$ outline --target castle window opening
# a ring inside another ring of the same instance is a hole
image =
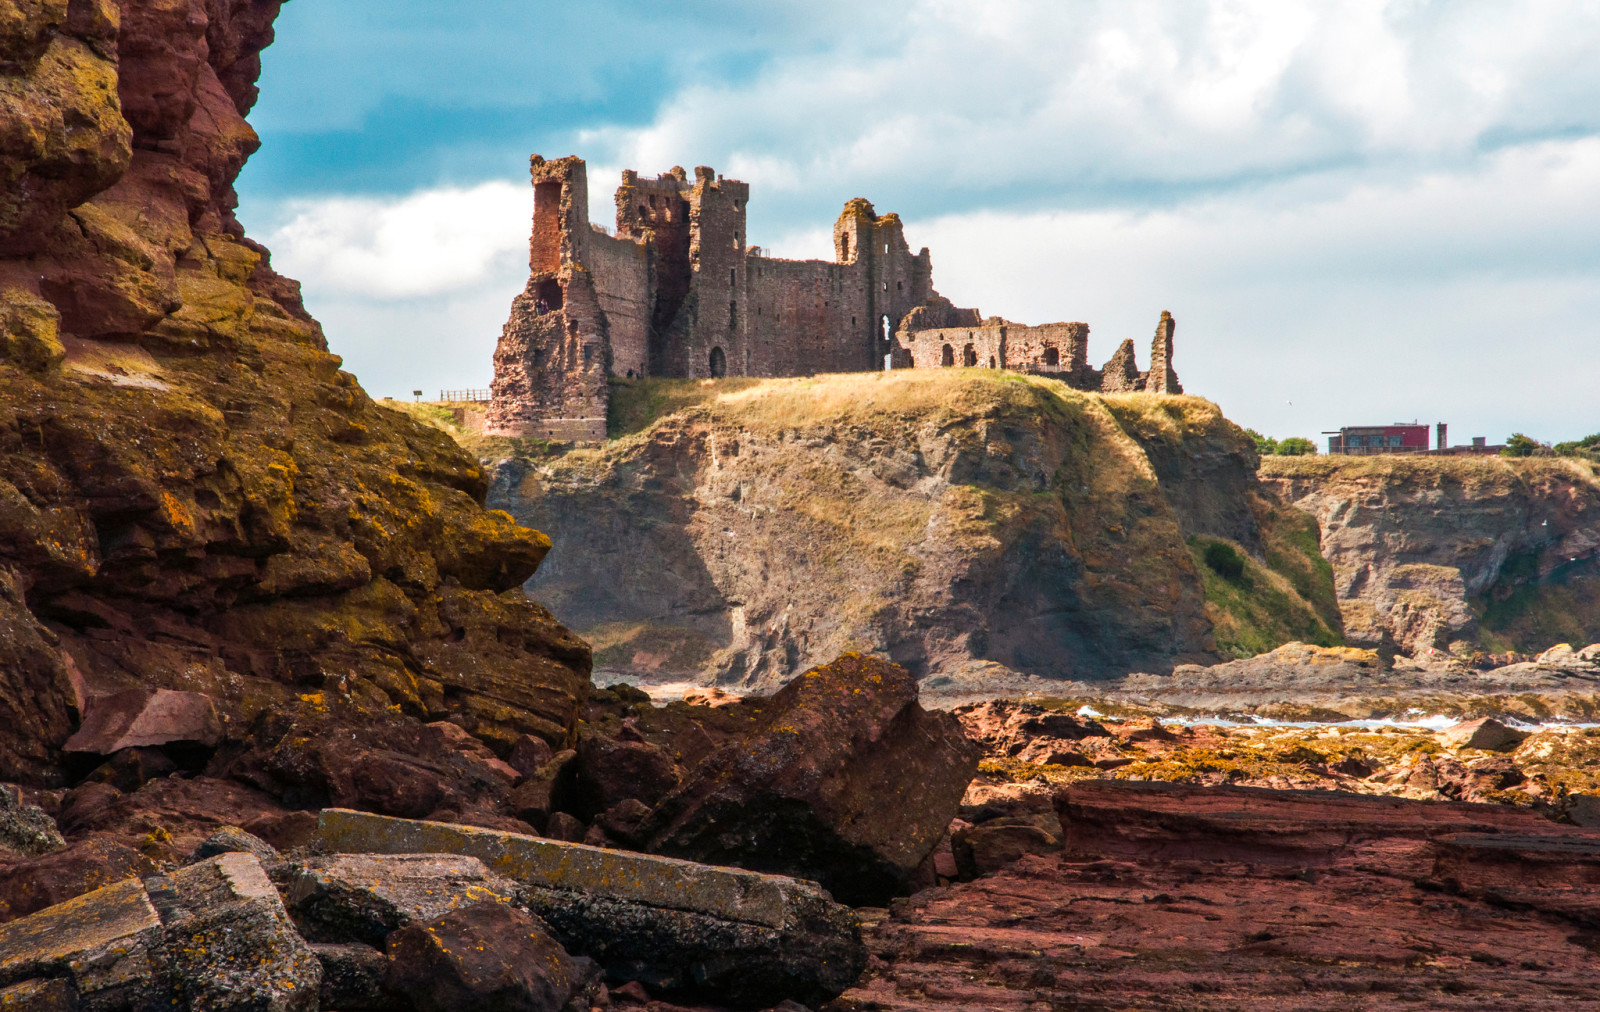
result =
[[[563,306],[563,293],[559,282],[553,279],[541,282],[537,290],[535,310],[538,315],[561,310]]]
[[[647,217],[648,215],[645,205],[641,204],[639,207],[639,213],[641,217]]]
[[[1054,367],[1059,365],[1059,351],[1054,347],[1046,347],[1043,356],[1043,360],[1045,365]]]
[[[967,367],[973,367],[977,365],[977,354],[972,344],[967,344],[964,349],[963,354],[963,365]]]
[[[996,367],[996,360],[994,356],[989,357],[988,367],[992,369]]]
[[[732,329],[736,326],[737,305],[735,301],[730,301],[729,306],[729,328]]]
[[[948,344],[944,344],[942,349],[940,366],[948,367],[954,365],[954,354],[952,346]]]
[[[887,293],[888,287],[887,280],[882,283],[882,290]]]
[[[736,286],[736,268],[730,268],[730,278],[729,276],[730,286]]]
[[[848,235],[841,236],[842,259],[848,260],[849,256],[850,240]]]
[[[903,290],[903,282],[897,280],[896,285],[897,290]]]
[[[881,326],[883,338],[885,342],[891,341],[891,324],[888,316],[884,314],[881,318]]]
[[[886,241],[884,248],[884,253],[887,254],[890,252],[890,244]]]
[[[584,366],[587,367],[593,362],[595,347],[591,344],[584,344],[582,350],[582,354]]]
[[[721,378],[726,376],[726,359],[723,350],[719,347],[715,347],[711,350],[709,361],[710,375],[714,378]]]
[[[534,352],[534,364],[536,368],[542,368],[546,365],[548,358],[548,351],[543,348],[537,348]]]

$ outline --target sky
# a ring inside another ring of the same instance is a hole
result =
[[[1447,421],[1453,442],[1520,431],[1553,442],[1600,430],[1600,1],[1159,0],[656,0],[291,0],[280,14],[251,121],[264,143],[240,175],[240,218],[283,273],[298,279],[334,350],[374,397],[489,385],[495,340],[526,275],[531,194],[527,157],[577,154],[589,162],[592,221],[614,225],[611,193],[623,166],[649,174],[701,164],[750,183],[749,241],[781,257],[831,257],[831,224],[846,200],[859,195],[905,219],[908,242],[932,249],[935,287],[955,303],[1024,323],[1087,321],[1093,364],[1133,337],[1143,365],[1160,311],[1176,316],[1175,364],[1188,392],[1214,399],[1231,419],[1274,436],[1311,436],[1346,425]]]

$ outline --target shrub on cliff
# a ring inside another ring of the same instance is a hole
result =
[[[1525,457],[1550,455],[1552,451],[1549,445],[1540,442],[1522,433],[1518,432],[1513,434],[1508,438],[1505,446],[1500,452],[1501,456],[1516,457]]]
[[[1217,541],[1206,545],[1203,557],[1206,564],[1219,575],[1231,581],[1239,581],[1243,575],[1245,566],[1244,557],[1233,547],[1223,542]]]
[[[1266,436],[1253,429],[1248,428],[1244,430],[1255,442],[1258,454],[1264,457],[1274,455],[1278,452],[1278,441],[1271,437]]]
[[[1558,442],[1551,448],[1556,455],[1563,456],[1581,457],[1592,460],[1600,459],[1600,433],[1595,433],[1575,441]]]

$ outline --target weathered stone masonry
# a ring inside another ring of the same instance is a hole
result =
[[[530,160],[535,197],[528,286],[514,301],[497,349],[487,433],[582,441],[604,439],[609,378],[809,375],[885,368],[994,367],[1054,376],[1080,389],[1182,393],[1171,364],[1173,317],[1163,312],[1147,373],[1138,372],[1128,340],[1102,371],[1087,365],[1087,324],[1060,323],[1029,327],[954,306],[932,289],[930,251],[910,252],[897,214],[879,216],[866,199],[849,200],[834,226],[835,261],[794,261],[767,257],[746,242],[747,185],[698,166],[692,181],[681,167],[652,180],[627,169],[616,193],[616,234],[588,222],[586,163],[573,156],[549,162],[536,155]]]

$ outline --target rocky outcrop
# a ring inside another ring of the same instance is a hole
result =
[[[1352,642],[1373,646],[1390,639],[1408,655],[1434,648],[1462,653],[1515,651],[1537,653],[1558,642],[1587,643],[1600,639],[1600,487],[1595,466],[1585,461],[1467,457],[1274,457],[1263,460],[1261,479],[1320,522],[1322,550],[1331,563],[1346,631]]]
[[[1081,394],[1049,379],[970,371],[905,370],[798,380],[651,381],[617,387],[613,399],[619,437],[597,449],[538,459],[516,457],[498,463],[490,501],[551,534],[557,550],[527,587],[596,644],[602,666],[634,678],[679,675],[770,690],[804,669],[849,649],[879,653],[934,681],[985,661],[1049,677],[1095,678],[1258,649],[1293,639],[1336,642],[1338,617],[1310,519],[1283,509],[1256,483],[1254,444],[1207,401],[1174,396]],[[1207,540],[1226,540],[1251,559],[1249,572],[1231,584],[1210,579],[1198,557]]]
[[[649,850],[696,860],[803,876],[817,881],[842,900],[853,903],[885,902],[900,890],[942,836],[977,765],[978,750],[951,715],[923,710],[917,701],[916,683],[904,669],[875,659],[849,654],[800,676],[766,702],[755,728],[702,760],[682,787],[665,797],[645,819],[641,833]]]
[[[0,20],[0,470],[0,724],[0,778],[59,781],[59,747],[96,700],[127,689],[206,693],[230,726],[243,726],[266,708],[303,704],[375,713],[395,707],[420,720],[449,717],[505,747],[526,731],[560,743],[569,735],[588,671],[588,649],[518,591],[549,548],[545,537],[483,507],[487,475],[439,433],[374,404],[346,372],[301,304],[297,284],[276,274],[235,220],[232,182],[258,140],[243,118],[254,100],[260,50],[271,41],[277,0],[176,0],[166,3],[46,0],[11,6]]]
[[[1306,1010],[1350,1007],[1561,1008],[1586,987],[1592,967],[1595,833],[1554,826],[1526,811],[1488,806],[1430,804],[1307,792],[1188,788],[1159,784],[1089,782],[1056,795],[1066,841],[1051,853],[1025,855],[988,877],[931,888],[900,904],[866,932],[874,964],[833,1009],[982,1009],[1008,1012],[1050,1007]]]

